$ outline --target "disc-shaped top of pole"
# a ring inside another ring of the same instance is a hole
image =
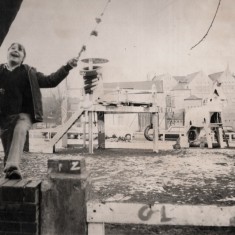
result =
[[[87,58],[80,60],[85,63],[89,63],[92,62],[94,64],[99,64],[106,63],[110,60],[107,59],[99,58]]]
[[[84,68],[80,70],[80,74],[84,77],[85,76],[89,76],[87,77],[94,75],[98,75],[98,73],[101,68],[100,66],[93,66],[91,70],[89,67],[84,67]]]

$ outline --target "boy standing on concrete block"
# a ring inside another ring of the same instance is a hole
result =
[[[52,88],[57,86],[69,73],[71,69],[77,66],[77,59],[75,58],[70,59],[65,65],[61,67],[55,72],[49,75],[45,75],[39,72],[34,68],[22,63],[26,56],[26,52],[24,46],[18,43],[14,43],[8,48],[7,59],[7,64],[0,64],[0,134],[5,155],[4,160],[4,166],[5,177],[9,179],[22,179],[21,173],[19,167],[27,132],[29,130],[33,123],[42,122],[43,118],[42,108],[42,104],[40,88]]]

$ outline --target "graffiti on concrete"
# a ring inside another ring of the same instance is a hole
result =
[[[167,222],[172,220],[172,218],[167,217],[166,214],[166,210],[165,206],[162,206],[161,211],[161,222]]]
[[[138,212],[138,216],[140,220],[145,221],[146,221],[150,220],[153,214],[159,212],[160,212],[160,217],[161,215],[160,221],[163,222],[167,222],[172,220],[173,219],[169,217],[168,218],[166,214],[166,210],[165,206],[162,206],[161,210],[154,210],[153,211],[152,206],[151,204],[149,205],[145,205],[140,208]]]
[[[153,214],[154,213],[158,211],[153,211],[151,207],[151,205],[145,205],[143,206],[142,206],[138,212],[138,217],[143,221],[148,221],[151,217]]]

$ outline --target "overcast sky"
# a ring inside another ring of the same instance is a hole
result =
[[[169,73],[173,75],[184,75],[202,70],[207,74],[222,71],[229,65],[231,70],[235,72],[235,16],[234,12],[235,8],[234,0],[222,0],[220,8],[214,23],[208,35],[202,43],[192,50],[189,49],[200,40],[208,29],[215,13],[218,4],[218,0],[111,0],[97,29],[99,37],[89,37],[90,33],[96,24],[94,18],[99,17],[107,1],[106,0],[23,0],[21,8],[0,50],[0,62],[5,62],[7,48],[13,42],[20,42],[26,46],[27,54],[26,63],[35,67],[40,71],[46,73],[52,72],[72,57],[76,56],[84,43],[87,47],[87,52],[81,57],[94,56],[108,59],[109,63],[103,65],[104,80],[108,82],[117,81],[139,81],[147,79],[147,75]],[[80,62],[78,67],[69,75],[68,82],[71,86],[77,85],[81,79],[78,70],[86,65]]]

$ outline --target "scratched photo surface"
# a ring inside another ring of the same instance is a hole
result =
[[[24,63],[47,75],[54,72],[71,58],[77,58],[78,64],[56,88],[41,89],[43,106],[43,122],[35,123],[28,133],[24,151],[20,166],[25,180],[45,180],[52,173],[78,175],[89,171],[89,184],[86,204],[89,235],[108,235],[193,234],[217,235],[235,234],[235,161],[234,151],[235,143],[235,68],[234,0],[228,0],[78,0],[9,0],[0,2],[0,64],[6,63],[8,47],[14,42],[18,42],[25,46],[26,56]],[[57,168],[48,172],[48,163],[52,158],[68,160],[67,164],[59,160],[52,166]],[[0,176],[4,178],[3,166],[4,152],[0,144]],[[85,157],[85,162],[76,161],[76,157]],[[0,96],[3,91],[0,86]]]

